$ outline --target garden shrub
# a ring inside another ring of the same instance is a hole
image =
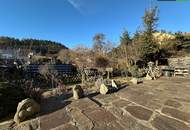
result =
[[[138,66],[136,65],[135,65],[131,67],[130,66],[129,70],[131,74],[132,77],[136,77],[137,78],[141,77]]]

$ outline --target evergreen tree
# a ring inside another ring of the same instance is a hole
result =
[[[131,38],[128,31],[124,31],[121,37],[120,38],[120,44],[121,42],[120,46],[123,47],[127,47],[127,45],[130,45],[132,40],[131,39]]]
[[[144,30],[142,37],[143,43],[142,45],[141,43],[141,48],[140,48],[142,53],[142,57],[145,61],[149,62],[147,61],[153,61],[157,59],[158,57],[159,51],[159,47],[155,40],[154,41],[153,33],[157,32],[156,31],[157,23],[159,19],[158,14],[158,9],[159,8],[155,7],[149,10],[145,10],[145,15],[143,16]]]

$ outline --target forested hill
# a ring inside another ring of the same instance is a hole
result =
[[[14,49],[14,48],[18,49],[16,48],[25,49],[32,49],[30,50],[34,51],[38,53],[41,52],[43,54],[54,54],[58,52],[62,49],[68,49],[67,47],[60,43],[48,40],[29,39],[22,39],[22,40],[10,37],[2,37],[4,36],[0,37],[0,48],[3,49],[9,48]]]

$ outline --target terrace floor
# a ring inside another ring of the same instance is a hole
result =
[[[41,116],[37,118],[40,125],[40,130],[50,130],[48,129],[57,130],[121,130],[190,130],[190,79],[186,78],[162,78],[155,81],[146,81],[141,84],[128,86],[114,93],[106,95],[94,95],[92,98],[86,97],[79,100],[73,100],[71,99],[63,100],[60,102],[66,106],[54,112]],[[20,130],[19,126],[16,128]]]

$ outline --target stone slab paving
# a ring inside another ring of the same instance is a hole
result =
[[[190,79],[186,78],[171,78],[169,79],[163,78],[155,81],[146,81],[142,84],[135,85],[131,85],[115,93],[104,95],[97,95],[91,98],[86,97],[82,99],[78,100],[68,99],[71,103],[61,109],[46,115],[40,117],[40,129],[45,130],[190,130]]]
[[[148,81],[142,84],[127,87],[123,89],[116,93],[105,95],[98,95],[93,97],[101,106],[101,107],[94,102],[87,98],[86,98],[77,101],[66,107],[73,110],[78,114],[73,114],[71,111],[71,115],[76,115],[72,117],[76,122],[76,126],[80,129],[117,130],[190,130],[190,101],[190,79],[182,79],[178,78],[164,79],[165,78],[154,81]]]

